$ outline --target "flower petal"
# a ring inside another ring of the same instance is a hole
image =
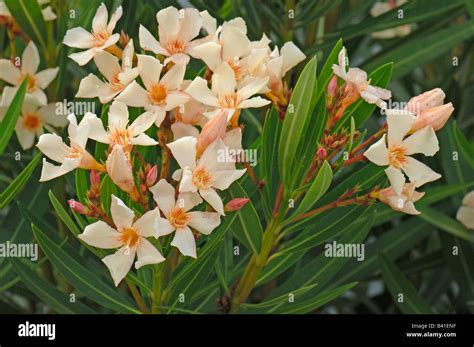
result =
[[[224,212],[224,208],[222,200],[215,190],[211,188],[207,188],[209,189],[200,189],[199,192],[202,198],[212,206],[215,211],[221,215],[225,215]]]
[[[114,81],[114,77],[116,77],[121,70],[118,58],[111,54],[105,51],[101,50],[95,53],[94,57],[94,61],[98,69],[103,76],[110,82]]]
[[[220,214],[213,212],[199,212],[195,211],[193,212],[189,212],[191,219],[188,225],[203,234],[208,235],[220,224]]]
[[[427,126],[417,131],[403,141],[402,145],[407,150],[405,154],[408,155],[419,153],[421,153],[427,156],[432,156],[439,151],[439,143],[434,130],[432,126]]]
[[[380,139],[375,143],[370,146],[364,153],[364,156],[377,165],[382,166],[384,166],[389,165],[388,154],[387,146],[385,141],[386,135],[384,134],[381,139]]]
[[[177,64],[172,67],[169,71],[167,71],[160,81],[160,84],[164,86],[168,91],[172,90],[176,90],[180,87],[183,82],[184,77],[186,69],[186,66],[181,64]]]
[[[118,286],[122,280],[128,273],[132,267],[135,256],[135,252],[129,250],[125,248],[120,248],[117,252],[102,259],[103,262],[105,263],[109,270],[116,286]]]
[[[176,202],[175,199],[175,188],[164,179],[161,180],[148,190],[152,191],[153,197],[159,208],[167,216],[174,207]]]
[[[36,46],[33,42],[34,41],[30,41],[23,52],[22,57],[21,71],[25,74],[30,74],[28,75],[33,76],[36,74],[40,61],[38,50]]]
[[[90,126],[88,136],[89,138],[94,140],[105,144],[109,144],[110,143],[109,134],[104,128],[102,121],[96,115],[91,113],[87,113],[84,117],[87,121]]]
[[[166,108],[165,106],[166,111],[169,111],[186,103],[189,101],[190,97],[189,95],[183,92],[175,91],[173,91],[168,93],[166,100]]]
[[[132,136],[136,136],[142,133],[143,133],[151,127],[155,121],[155,115],[151,112],[144,112],[144,113],[137,117],[128,128],[131,130]]]
[[[121,199],[112,194],[112,199],[110,209],[113,221],[116,226],[118,231],[122,231],[124,229],[129,228],[132,226],[135,215],[133,211],[128,207],[125,204]]]
[[[440,178],[441,175],[432,170],[432,169],[423,163],[417,160],[410,157],[406,157],[406,162],[403,166],[402,169],[409,178],[411,183],[415,183],[415,187],[420,187],[426,183],[434,181]]]
[[[258,108],[262,107],[271,103],[271,101],[258,96],[259,97],[254,97],[243,101],[239,103],[238,108],[244,109],[245,108]]]
[[[189,42],[199,34],[202,24],[203,20],[200,15],[198,10],[191,8],[185,8],[184,11],[184,17],[180,24],[179,36],[186,42]]]
[[[111,105],[108,114],[108,125],[110,129],[116,128],[117,129],[126,129],[129,121],[129,114],[128,109],[125,103],[118,101],[114,101]]]
[[[179,191],[182,192],[197,192],[197,188],[194,184],[192,180],[192,178],[193,172],[187,168],[181,171],[181,173],[182,173],[179,187]]]
[[[0,62],[0,79],[5,81],[10,84],[14,85],[18,85],[21,81],[21,75],[20,70],[16,67],[15,66],[12,61],[5,59],[1,59]]]
[[[94,39],[93,35],[82,27],[74,27],[76,28],[69,29],[66,33],[64,37],[63,42],[67,46],[76,48],[87,49],[93,47],[93,43]]]
[[[45,134],[40,136],[39,140],[36,146],[44,154],[49,158],[57,162],[62,163],[64,159],[69,153],[69,146],[65,145],[61,137],[55,134]]]
[[[78,65],[82,66],[86,64],[94,57],[96,50],[93,48],[87,50],[82,52],[74,53],[70,54],[69,57],[70,58],[75,61]]]
[[[212,79],[212,91],[219,95],[227,94],[231,94],[235,92],[235,88],[237,83],[234,70],[226,63],[222,63],[214,72]]]
[[[208,88],[207,81],[200,77],[196,77],[185,91],[186,93],[190,94],[193,98],[206,105],[217,107],[219,106],[218,100],[212,91]]]
[[[99,33],[107,30],[108,11],[104,3],[101,3],[101,4],[98,8],[93,18],[92,24],[92,28],[94,33]]]
[[[175,227],[171,225],[171,223],[167,220],[169,219],[159,217],[157,223],[157,230],[158,230],[157,234],[157,238],[161,236],[165,236],[170,234],[171,233],[175,230]]]
[[[152,236],[156,238],[158,235],[158,218],[160,217],[160,213],[158,208],[156,208],[147,212],[141,216],[138,220],[133,223],[133,228],[137,231],[140,236],[145,237],[150,237]]]
[[[212,72],[222,63],[221,54],[221,45],[215,42],[210,41],[198,46],[193,49],[193,53],[207,65]]]
[[[129,106],[136,107],[143,107],[150,104],[150,101],[147,94],[146,90],[141,87],[135,80],[125,88],[125,89],[115,100],[123,102]]]
[[[203,201],[200,196],[200,195],[195,192],[180,192],[177,199],[176,204],[182,207],[186,212],[190,210],[194,207],[198,205]]]
[[[177,247],[182,254],[186,256],[190,256],[191,257],[196,258],[196,245],[193,233],[189,227],[185,227],[176,230],[175,235],[171,243],[172,246]]]
[[[79,166],[80,162],[80,158],[74,159],[65,158],[60,166],[56,166],[46,161],[45,157],[43,160],[43,165],[40,180],[40,182],[44,182],[58,177],[63,175],[75,169]]]
[[[167,36],[174,36],[178,34],[180,28],[179,11],[174,7],[170,6],[166,8],[159,11],[156,16],[159,27],[160,33],[160,39],[163,39],[161,32],[166,32]]]
[[[245,173],[247,169],[242,169],[240,170],[222,170],[218,171],[213,175],[212,186],[218,189],[223,190],[228,189],[231,184],[235,181],[242,177]]]
[[[388,134],[388,146],[399,145],[402,141],[405,136],[411,128],[415,120],[414,116],[411,112],[403,110],[393,109],[386,109],[387,116]]]
[[[384,170],[388,178],[392,188],[397,195],[401,195],[402,193],[405,182],[405,177],[401,171],[401,170],[395,168],[391,166]]]
[[[111,249],[120,247],[123,243],[119,239],[120,234],[118,232],[103,221],[99,221],[92,224],[86,226],[83,233],[77,237],[86,243],[91,246],[104,249]]]
[[[122,6],[119,6],[111,16],[108,24],[107,25],[107,30],[109,33],[113,32],[114,29],[118,20],[122,17],[123,11],[123,10]]]
[[[137,65],[139,70],[139,73],[147,90],[151,90],[153,86],[157,85],[160,81],[160,76],[163,66],[159,60],[151,56],[139,54],[137,55],[138,59]]]
[[[145,50],[146,51],[151,51],[156,54],[161,54],[166,56],[169,55],[168,51],[161,46],[161,45],[153,36],[144,26],[140,24],[139,31],[139,41],[141,48]]]
[[[266,78],[256,78],[252,80],[248,83],[242,88],[238,91],[239,99],[240,100],[245,100],[249,98],[251,96],[258,93],[263,87],[267,85],[268,81],[268,77]]]
[[[458,210],[456,215],[456,219],[463,224],[466,228],[470,229],[474,229],[474,209],[466,206],[461,206]]]
[[[174,157],[182,169],[187,168],[193,169],[195,167],[196,157],[196,149],[197,139],[191,136],[187,136],[179,139],[171,143],[167,144],[168,147],[171,151]]]
[[[135,268],[138,269],[145,265],[152,264],[162,263],[165,259],[162,255],[151,242],[143,238],[142,238],[139,245],[137,249],[137,260],[135,263]]]
[[[35,78],[38,85],[41,89],[45,89],[52,81],[57,75],[59,68],[50,68],[42,71],[36,74]]]
[[[98,77],[91,73],[80,81],[79,89],[75,96],[79,98],[91,98],[98,97],[99,95],[99,88],[103,87],[105,85]]]

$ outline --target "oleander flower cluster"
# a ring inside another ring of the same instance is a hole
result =
[[[68,115],[68,137],[66,141],[52,129],[40,136],[37,146],[48,159],[44,158],[40,181],[52,180],[76,169],[90,170],[90,188],[87,193],[87,201],[68,201],[74,211],[98,220],[86,227],[79,238],[88,245],[113,251],[103,259],[117,286],[135,264],[135,268],[163,262],[162,243],[167,242],[184,256],[197,257],[196,241],[201,234],[208,235],[219,226],[227,211],[237,210],[247,202],[245,197],[233,199],[224,205],[223,192],[246,173],[245,163],[239,162],[238,156],[221,156],[232,148],[234,154],[242,151],[242,128],[238,125],[241,109],[264,107],[273,101],[285,107],[291,92],[283,78],[289,70],[305,59],[305,55],[290,41],[280,48],[270,48],[271,41],[264,35],[259,41],[251,41],[247,36],[247,24],[240,18],[219,25],[208,13],[189,8],[179,10],[171,6],[157,12],[158,38],[146,28],[140,25],[138,43],[124,34],[115,33],[115,28],[123,13],[120,6],[111,15],[103,3],[97,10],[90,29],[78,27],[67,30],[63,43],[78,50],[68,56],[79,65],[95,64],[98,73],[86,75],[80,83],[76,97],[98,99],[106,111],[106,117],[87,112],[79,122],[74,114]],[[4,62],[9,68],[8,82],[18,84],[25,75],[32,80],[30,92],[41,100],[46,83],[36,76],[35,65],[24,71]],[[119,188],[120,194],[110,196],[110,216],[100,203],[101,195],[106,194],[100,187],[106,176]],[[205,74],[186,80],[187,66],[193,60],[201,60],[206,69]],[[141,151],[147,147],[161,150],[161,163],[147,163]],[[91,140],[105,145],[105,158],[100,160],[86,148]]]

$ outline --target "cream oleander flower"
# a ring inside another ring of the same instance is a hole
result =
[[[374,32],[371,34],[373,38],[378,39],[391,39],[397,37],[402,37],[408,35],[411,31],[411,24],[406,24],[380,31]],[[406,0],[390,0],[386,2],[376,2],[371,9],[370,13],[372,17],[377,17],[391,10],[396,7],[400,6],[407,2]]]
[[[433,128],[429,126],[417,131],[408,137],[404,139],[415,121],[413,114],[404,110],[386,110],[387,114],[388,135],[383,137],[371,146],[368,149],[364,154],[370,161],[380,166],[389,166],[385,171],[387,175],[394,192],[398,195],[402,194],[405,178],[402,171],[409,177],[410,181],[415,184],[415,187],[419,187],[428,182],[434,181],[442,176],[435,172],[425,164],[411,157],[412,154],[421,153],[427,156],[433,156],[439,149],[438,141]]]
[[[166,260],[152,243],[145,238],[150,237],[157,237],[158,233],[157,224],[159,216],[159,211],[157,208],[144,214],[135,221],[135,213],[118,198],[112,194],[112,200],[110,209],[115,228],[111,227],[103,221],[99,221],[87,226],[82,234],[78,236],[84,242],[94,247],[105,249],[119,249],[113,254],[109,255],[102,259],[108,268],[117,287],[130,270],[136,257],[135,268],[137,269],[149,264],[156,264]]]
[[[465,227],[469,229],[474,230],[474,191],[471,191],[463,198],[462,205],[458,210],[456,215],[456,219],[460,221]]]
[[[86,64],[94,57],[96,53],[113,45],[119,40],[120,36],[118,33],[112,34],[118,20],[121,18],[123,10],[121,6],[117,8],[108,21],[108,12],[106,6],[102,3],[97,10],[92,22],[92,32],[89,32],[81,27],[72,28],[67,31],[63,41],[64,44],[70,47],[78,48],[87,50],[78,53],[74,53],[68,56],[82,66]]]
[[[177,64],[170,68],[160,80],[160,75],[163,67],[159,60],[153,57],[145,55],[138,55],[138,67],[140,76],[145,86],[146,90],[135,81],[128,85],[125,90],[115,99],[123,102],[129,106],[136,107],[144,107],[147,112],[151,112],[155,117],[155,122],[158,127],[163,120],[167,111],[169,111],[180,105],[185,104],[189,99],[189,95],[179,90],[183,81],[185,70],[185,65]]]
[[[405,183],[402,190],[402,194],[396,194],[392,187],[387,188],[382,190],[378,193],[378,199],[382,202],[388,205],[393,209],[407,214],[416,215],[421,214],[416,208],[414,204],[424,196],[425,192],[416,192],[414,183]]]
[[[52,10],[51,5],[46,7],[42,9],[42,14],[45,21],[51,21],[56,19],[57,17],[55,13]],[[0,16],[12,17],[11,13],[3,0],[0,0]],[[50,2],[50,0],[39,0],[37,1],[40,6],[51,3]]]
[[[105,83],[92,73],[81,80],[76,97],[85,98],[92,98],[99,97],[101,103],[108,103],[118,95],[137,77],[139,72],[137,68],[132,67],[134,52],[133,40],[131,38],[123,51],[121,67],[117,58],[111,54],[105,51],[100,51],[95,54],[94,60],[98,69],[107,80]]]
[[[384,110],[387,106],[383,100],[387,100],[391,98],[391,91],[389,90],[370,85],[370,80],[367,80],[367,73],[359,68],[350,68],[346,73],[346,64],[347,60],[345,47],[343,47],[338,56],[338,65],[334,64],[332,68],[334,73],[345,81],[349,88],[360,95],[365,101],[371,104],[375,104]]]
[[[234,71],[227,63],[222,63],[212,76],[212,91],[208,86],[206,80],[197,76],[186,90],[192,97],[206,105],[222,109],[228,110],[228,116],[231,117],[235,110],[239,109],[261,107],[270,103],[270,101],[258,96],[250,98],[255,94],[259,92],[268,82],[268,77],[264,78],[255,78],[244,86],[238,89]]]
[[[196,258],[196,243],[191,227],[204,235],[209,235],[220,223],[220,215],[215,212],[211,212],[189,211],[195,206],[203,201],[197,193],[180,193],[175,201],[175,190],[172,185],[162,178],[157,184],[150,188],[154,198],[159,208],[165,216],[165,218],[159,218],[158,225],[158,236],[163,236],[175,232],[171,245],[177,247],[183,255]]]
[[[42,105],[46,105],[47,101],[47,97],[43,89],[45,89],[57,75],[59,68],[49,68],[39,72],[37,72],[40,62],[40,57],[36,45],[31,41],[30,41],[23,52],[21,59],[21,64],[19,68],[15,66],[12,61],[5,59],[0,59],[0,79],[14,86],[14,93],[25,78],[28,80],[27,93],[32,95],[37,98]]]
[[[224,159],[218,160],[227,153],[225,144],[220,138],[207,147],[200,158],[196,161],[197,145],[197,139],[191,136],[187,136],[179,139],[167,145],[170,149],[174,157],[182,170],[181,175],[179,189],[180,192],[199,192],[202,198],[210,204],[218,214],[224,215],[223,204],[221,199],[215,189],[225,190],[235,181],[244,174],[246,170],[236,170],[234,161]],[[178,178],[175,174],[173,177]]]
[[[153,125],[155,119],[152,113],[146,112],[138,117],[129,125],[129,114],[127,106],[123,103],[115,100],[110,107],[108,115],[108,129],[105,130],[101,120],[94,114],[88,114],[87,119],[91,126],[89,136],[93,140],[109,145],[111,149],[117,144],[123,146],[125,151],[130,151],[133,145],[148,146],[156,145],[159,143],[144,133]]]
[[[159,11],[156,16],[158,25],[159,42],[153,36],[144,26],[140,25],[139,32],[140,46],[147,51],[151,51],[156,54],[160,54],[166,57],[165,66],[170,61],[185,65],[189,62],[189,56],[194,56],[193,49],[199,41],[193,41],[199,34],[203,20],[197,9],[188,8],[179,10],[171,6]]]
[[[61,164],[60,166],[56,166],[43,159],[43,165],[40,182],[48,181],[65,174],[77,168],[81,168],[90,170],[105,171],[104,166],[98,163],[85,149],[88,138],[90,126],[85,116],[78,126],[75,116],[72,114],[67,117],[69,121],[68,132],[70,142],[69,146],[64,143],[61,137],[55,134],[44,134],[40,136],[39,141],[36,146],[49,158]]]

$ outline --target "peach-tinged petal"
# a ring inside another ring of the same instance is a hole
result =
[[[175,188],[164,179],[161,179],[159,182],[149,189],[152,193],[155,201],[160,209],[165,215],[169,214],[175,205]]]
[[[249,48],[250,42],[247,36],[241,31],[231,27],[225,29],[227,30],[223,30],[221,34],[221,39],[223,43],[222,56],[224,61],[234,60],[243,56],[249,52]]]
[[[183,92],[175,91],[173,91],[168,93],[168,95],[166,99],[166,108],[165,106],[166,111],[169,111],[175,108],[185,104],[189,101],[190,97],[189,95]]]
[[[239,99],[243,100],[247,99],[255,94],[257,94],[262,88],[263,87],[267,85],[268,81],[268,77],[266,78],[257,78],[248,83],[242,88],[238,91]]]
[[[183,208],[186,212],[190,210],[194,207],[198,205],[203,201],[199,194],[195,192],[182,192],[178,194],[177,204]]]
[[[143,238],[142,238],[139,245],[137,249],[137,260],[135,263],[135,268],[138,269],[145,265],[152,264],[162,263],[165,259],[162,255],[151,242]]]
[[[40,180],[40,182],[44,182],[58,177],[63,175],[75,169],[79,166],[80,159],[72,159],[66,158],[59,167],[47,162],[46,159],[43,159],[43,165]]]
[[[18,126],[15,129],[16,135],[22,149],[25,150],[30,148],[33,146],[35,139],[35,133]]]
[[[107,25],[107,31],[111,33],[114,29],[118,20],[122,17],[123,11],[123,10],[122,6],[119,6],[111,16],[108,24]]]
[[[36,74],[35,78],[38,85],[41,89],[45,89],[52,81],[56,77],[59,70],[59,68],[50,68],[42,71],[37,74]]]
[[[159,60],[151,56],[145,55],[138,55],[138,64],[137,64],[139,71],[140,75],[147,90],[151,90],[153,86],[158,84],[160,81],[160,76],[162,68],[163,67]]]
[[[195,99],[200,102],[206,105],[217,107],[219,106],[218,100],[212,91],[207,87],[207,81],[200,77],[196,77],[191,83],[185,92],[191,95]]]
[[[415,118],[411,112],[406,111],[402,110],[391,109],[386,111],[387,115],[388,135],[387,134],[389,146],[393,145],[397,145],[401,143],[405,135],[407,134],[415,120]]]
[[[388,152],[385,140],[386,136],[385,134],[384,134],[381,139],[380,139],[375,143],[368,148],[367,151],[364,152],[364,156],[368,158],[369,160],[377,165],[381,166],[385,166],[389,164],[388,156]]]
[[[118,101],[114,101],[109,109],[108,118],[108,122],[109,128],[126,129],[129,121],[129,114],[128,109],[125,103]]]
[[[158,145],[158,142],[149,136],[144,133],[141,133],[141,134],[133,138],[131,142],[132,142],[132,144],[140,146],[153,146]]]
[[[21,67],[21,71],[25,74],[29,74],[29,75],[33,76],[36,74],[40,61],[38,50],[36,46],[33,42],[34,41],[30,41],[23,52],[22,57]]]
[[[147,92],[135,81],[130,84],[125,89],[115,100],[123,102],[129,106],[136,107],[143,107],[150,104],[150,100],[149,100]]]
[[[409,178],[411,183],[415,183],[415,187],[420,187],[426,183],[434,181],[440,178],[442,176],[437,173],[423,163],[417,160],[410,157],[406,157],[407,161],[402,168],[405,173]]]
[[[186,42],[189,42],[199,34],[202,24],[203,20],[200,15],[198,10],[191,8],[185,8],[184,11],[184,17],[180,24],[181,24],[179,32],[179,36]]]
[[[150,128],[153,124],[155,120],[155,117],[153,113],[149,112],[144,112],[144,113],[137,117],[132,123],[129,127],[132,133],[132,136],[136,136],[144,132]]]
[[[229,94],[234,93],[237,82],[236,81],[234,70],[227,63],[223,63],[215,70],[212,79],[212,91],[219,94]],[[242,97],[243,99],[246,97]]]
[[[238,108],[243,108],[241,109],[248,108],[258,108],[262,107],[271,103],[271,101],[258,96],[243,101],[238,104]]]
[[[156,54],[169,55],[169,52],[161,46],[161,45],[153,36],[144,26],[140,24],[139,31],[139,40],[141,48],[147,51],[151,51]]]
[[[186,256],[190,256],[191,257],[196,258],[196,245],[193,233],[189,228],[190,227],[186,227],[181,229],[181,228],[176,230],[175,235],[171,243],[172,246],[177,247],[182,254]]]
[[[291,69],[306,58],[306,57],[303,53],[294,43],[290,41],[285,43],[281,48],[280,53],[283,58],[283,75],[285,75],[287,71]]]
[[[28,94],[36,98],[40,105],[46,105],[47,103],[47,98],[46,94],[42,89],[36,88],[36,90]]]
[[[203,234],[207,235],[211,233],[220,223],[220,214],[213,212],[189,212],[191,219],[188,225]]]
[[[21,75],[20,70],[16,67],[15,66],[12,61],[5,59],[1,59],[0,62],[0,79],[5,81],[10,84],[14,85],[18,85],[21,80]]]
[[[70,54],[69,57],[70,58],[75,61],[78,65],[82,66],[86,64],[93,58],[95,53],[95,49],[92,48],[85,51],[76,53],[74,53]]]
[[[92,139],[99,142],[107,144],[111,143],[110,142],[109,135],[107,131],[105,130],[102,122],[95,114],[89,113],[88,114],[84,116],[87,121],[90,125],[88,136]]]
[[[132,267],[135,256],[135,252],[129,250],[124,248],[120,248],[117,252],[102,259],[108,268],[114,281],[115,286],[118,286],[120,283],[126,276]]]
[[[40,137],[38,142],[36,146],[40,149],[39,150],[49,158],[57,162],[62,163],[64,159],[69,153],[69,148],[64,143],[61,137],[55,134],[45,134]]]
[[[121,247],[122,243],[119,239],[119,234],[116,230],[111,227],[106,223],[102,221],[99,221],[89,225],[85,228],[83,233],[77,237],[86,243],[91,246],[100,248],[105,249],[111,249]]]
[[[156,208],[147,212],[141,216],[138,220],[133,223],[133,227],[141,237],[157,237],[158,231],[157,224],[158,226],[158,219],[160,215],[158,208]]]
[[[394,191],[397,195],[401,195],[403,190],[403,187],[406,181],[404,176],[401,170],[394,168],[391,166],[384,170]]]
[[[176,122],[171,125],[171,131],[172,129],[174,139],[176,140],[186,136],[198,137],[199,135],[199,130],[195,127],[193,125],[187,124],[180,122]]]
[[[188,169],[184,169],[180,172],[182,173],[180,180],[179,191],[182,192],[197,192],[197,188],[194,184],[192,180],[192,178],[193,172]]]
[[[101,3],[101,4],[98,8],[93,18],[92,24],[92,28],[95,33],[100,33],[98,32],[106,31],[107,29],[108,12],[106,7],[104,3]]]
[[[46,21],[51,21],[56,19],[57,18],[56,14],[53,11],[51,7],[52,6],[48,6],[41,11],[44,19]]]
[[[222,200],[218,194],[214,189],[210,188],[208,189],[200,189],[199,192],[202,198],[212,206],[215,211],[221,215],[225,215],[224,213],[224,209]]]
[[[176,90],[179,88],[183,81],[186,69],[185,65],[179,64],[178,65],[174,65],[162,78],[159,82],[168,90]]]
[[[113,81],[115,76],[121,71],[119,63],[118,58],[111,54],[105,51],[98,51],[94,57],[94,61],[98,69],[105,78],[109,81]]]
[[[203,60],[206,65],[213,71],[222,63],[221,54],[221,45],[215,42],[211,41],[198,46],[193,48],[193,52],[199,59]]]
[[[157,230],[158,230],[157,234],[157,238],[161,236],[165,236],[171,234],[175,229],[175,227],[171,225],[171,223],[166,218],[162,218],[160,217],[157,222]]]
[[[114,195],[112,195],[112,198],[110,210],[113,220],[118,230],[120,231],[124,229],[129,228],[132,226],[135,215],[133,211],[125,205],[125,203]]]
[[[94,38],[93,35],[81,27],[77,27],[70,29],[66,33],[63,42],[67,46],[76,48],[87,49],[93,47],[93,42]]]
[[[472,191],[465,195],[465,197],[463,199],[462,204],[472,208],[474,209],[474,191]]]
[[[179,10],[174,7],[170,6],[166,8],[159,11],[156,16],[157,20],[160,30],[164,31],[169,36],[174,36],[178,34],[180,29],[180,17]],[[160,31],[160,38],[162,39]]]
[[[101,81],[98,77],[91,73],[87,76],[82,79],[79,86],[79,89],[75,96],[79,98],[91,98],[98,97],[99,95],[99,89],[105,86],[104,82]]]
[[[235,181],[242,177],[245,173],[247,169],[242,169],[240,170],[221,170],[216,172],[213,178],[214,178],[212,182],[212,186],[218,189],[223,190],[228,189],[231,184]]]
[[[106,166],[107,172],[112,181],[116,184],[119,188],[128,193],[132,193],[136,191],[135,182],[132,167],[128,153],[126,153],[121,145],[116,144],[113,148],[106,161]]]
[[[51,103],[43,107],[41,107],[36,111],[38,116],[42,119],[46,126],[50,125],[54,127],[65,127],[68,123],[68,121],[65,115],[66,114],[61,114],[56,112],[56,105],[55,103]]]
[[[417,131],[407,138],[402,142],[402,146],[407,149],[406,155],[421,153],[427,156],[432,156],[439,151],[439,143],[434,130],[431,125]]]
[[[458,210],[456,215],[456,219],[462,223],[466,228],[470,229],[474,229],[474,208],[469,207],[465,206],[461,206]]]
[[[166,145],[169,147],[174,157],[182,169],[189,168],[193,169],[195,167],[196,155],[196,151],[197,139],[193,137],[187,136],[189,137],[184,137]]]

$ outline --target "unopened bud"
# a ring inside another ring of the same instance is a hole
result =
[[[249,199],[247,198],[234,198],[225,205],[224,210],[224,211],[228,212],[232,211],[236,211],[240,209],[244,206],[249,202]]]
[[[73,209],[76,212],[80,214],[88,214],[89,212],[89,210],[83,204],[79,202],[74,200],[75,199],[70,199],[69,201],[68,199],[68,204],[72,210]]]
[[[100,189],[100,175],[97,171],[93,170],[91,170],[90,173],[90,181],[91,189],[93,189],[99,191]]]
[[[337,83],[337,77],[335,74],[330,81],[328,85],[327,90],[328,96],[333,97],[336,95],[338,86]]]
[[[147,187],[151,187],[152,186],[156,183],[158,172],[157,165],[152,166],[147,172],[146,177],[146,183]]]
[[[327,156],[327,152],[325,148],[320,147],[319,149],[318,147],[316,154],[319,159],[325,159]]]

